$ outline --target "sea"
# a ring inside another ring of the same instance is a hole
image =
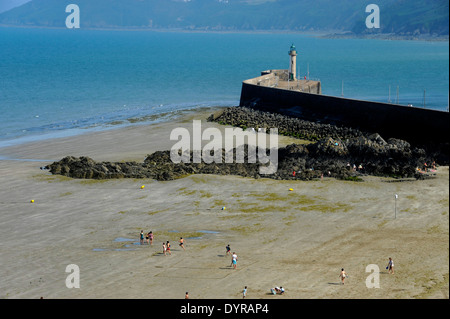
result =
[[[280,32],[266,33],[163,32],[151,31],[26,28],[12,28],[0,27],[0,148],[28,142],[76,135],[89,132],[157,122],[177,115],[184,111],[217,106],[235,106],[239,104],[242,81],[260,75],[261,71],[271,69],[287,69],[289,65],[289,49],[293,43],[297,49],[297,75],[321,81],[323,94],[351,98],[395,103],[448,111],[449,87],[449,41],[417,41],[327,38],[314,34],[284,33]]]

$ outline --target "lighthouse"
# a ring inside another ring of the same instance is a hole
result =
[[[296,47],[292,44],[288,53],[290,57],[289,74],[289,80],[296,80],[296,58],[297,54]]]

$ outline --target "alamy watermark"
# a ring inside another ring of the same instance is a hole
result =
[[[70,4],[66,6],[65,11],[65,12],[70,13],[66,18],[65,23],[66,27],[70,29],[73,28],[80,28],[80,10],[78,5],[74,4]]]
[[[67,288],[71,289],[72,288],[80,288],[80,269],[78,265],[74,264],[69,264],[68,266],[67,264],[65,271],[66,273],[70,273],[66,278],[65,283]]]
[[[241,128],[225,128],[225,134],[224,139],[220,129],[212,127],[207,128],[202,131],[200,120],[194,120],[192,128],[192,139],[188,129],[179,127],[172,130],[170,134],[170,140],[177,141],[172,147],[170,153],[170,158],[173,163],[191,163],[191,144],[192,146],[192,163],[199,163],[203,162],[208,164],[213,163],[245,163],[245,150],[243,146],[246,139],[248,144],[247,151],[247,163],[258,163],[262,164],[259,168],[259,174],[275,174],[278,168],[278,128],[271,128],[268,135],[264,130],[255,131],[255,129],[242,130]],[[208,141],[208,143],[202,147],[202,141]],[[269,145],[267,145],[267,138],[269,138]],[[226,151],[223,157],[222,150]]]
[[[370,273],[370,275],[366,278],[366,282],[365,283],[367,288],[380,288],[380,269],[378,265],[374,264],[370,264],[365,268],[366,273]]]
[[[366,18],[365,23],[367,28],[371,29],[374,28],[380,28],[380,10],[378,5],[374,4],[369,4],[368,6],[367,4],[365,11],[366,13],[370,13]]]

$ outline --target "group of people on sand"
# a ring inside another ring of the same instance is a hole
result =
[[[271,293],[275,295],[276,294],[284,295],[283,294],[285,293],[285,289],[281,286],[280,287],[276,286],[277,287],[271,288],[270,292],[271,290]]]
[[[236,269],[237,256],[235,252],[231,254],[231,250],[230,245],[226,245],[226,255],[230,254],[232,255],[232,264],[235,269]],[[285,289],[281,286],[280,287],[276,286],[276,287],[270,289],[270,293],[274,295],[282,295],[285,293]],[[389,259],[388,264],[386,267],[386,271],[387,269],[389,274],[394,274],[394,264],[393,260],[390,256]],[[344,283],[345,279],[349,277],[344,268],[341,268],[341,273],[340,271],[339,277],[341,280],[341,284],[344,285]],[[245,286],[242,292],[242,296],[244,300],[247,296],[248,287],[246,286]],[[189,299],[188,291],[187,293],[186,291],[185,299]]]
[[[141,230],[140,235],[140,244],[143,245],[144,243],[144,239],[145,237],[145,242],[150,245],[154,244],[153,243],[153,233],[154,232],[150,231],[146,234],[145,235],[143,230]]]
[[[347,163],[347,169],[351,171],[355,172],[357,171],[362,173],[364,169],[363,168],[362,164],[359,164],[357,167],[356,164],[351,165],[350,163]]]
[[[229,243],[226,247],[226,256],[231,255],[231,263],[230,267],[233,267],[233,269],[237,269],[237,263],[238,257],[236,252],[231,253],[231,248]],[[153,232],[151,231],[145,235],[142,229],[140,235],[140,243],[143,244],[145,239],[148,244],[152,245],[153,241]],[[166,256],[167,254],[171,255],[171,245],[169,241],[162,243],[163,251],[163,255]],[[393,258],[389,257],[388,265],[385,267],[389,274],[394,274],[394,265]],[[281,287],[275,287],[270,289],[270,292],[275,295],[278,294],[283,295],[285,292],[285,288]],[[349,277],[343,267],[341,270],[339,276],[342,285],[346,284],[345,283],[345,279]],[[179,245],[185,251],[185,240],[180,236]],[[244,287],[243,294],[243,298],[245,298],[247,294],[247,286]],[[189,298],[186,291],[186,299]]]
[[[167,243],[162,242],[163,254],[164,256],[171,255],[171,245],[169,241],[165,242]],[[185,249],[185,241],[182,236],[181,238],[180,236],[179,245],[184,251]]]
[[[142,229],[139,236],[140,240],[140,244],[143,245],[145,241],[148,245],[153,245],[154,235],[152,231],[150,231],[146,234],[145,235],[143,230]],[[169,241],[162,243],[163,251],[163,255],[171,255],[171,245]],[[185,249],[185,240],[181,237],[180,236],[179,245],[184,251]]]
[[[238,257],[236,253],[237,252],[231,251],[231,247],[229,243],[226,247],[226,256],[230,255],[231,257],[231,263],[229,267],[233,267],[233,269],[237,269],[237,263]],[[281,286],[280,287],[276,286],[276,287],[270,289],[271,293],[275,295],[277,294],[282,295],[285,293],[285,289]],[[246,285],[242,291],[242,297],[245,299],[247,296],[248,287]],[[189,299],[189,295],[186,291],[185,298],[185,299]]]
[[[432,171],[430,172],[436,171],[436,164],[434,160],[431,164],[432,165],[429,165],[425,162],[422,167],[422,171],[418,166],[416,169],[419,173],[424,172],[422,173],[426,173],[430,171]]]

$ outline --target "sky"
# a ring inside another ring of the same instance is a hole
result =
[[[30,0],[0,0],[0,13],[1,13],[10,9],[21,5],[27,2],[32,1]]]

